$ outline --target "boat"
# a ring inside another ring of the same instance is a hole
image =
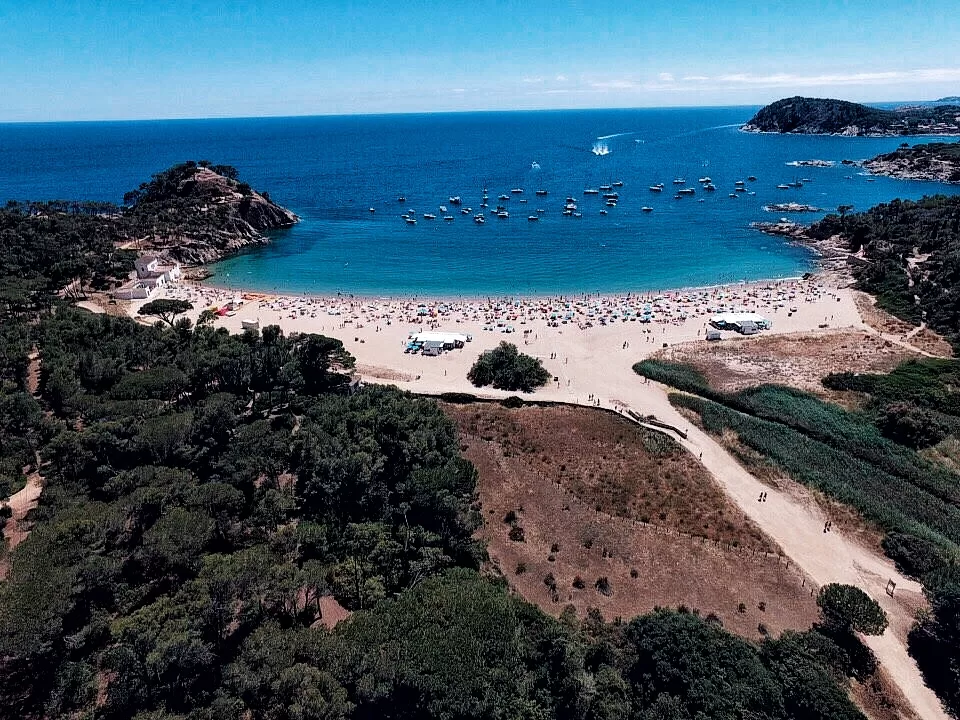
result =
[[[704,185],[703,188],[706,191],[712,192],[716,190],[716,186],[711,182]]]
[[[549,191],[543,189],[539,189],[534,192],[538,196],[547,196],[549,193]]]
[[[416,219],[407,217],[405,221],[408,225],[416,225],[417,222]]]
[[[524,198],[520,198],[519,201],[519,202],[523,204],[528,203],[528,199]]]
[[[374,213],[376,212],[375,208],[371,207],[370,206],[369,211],[370,213]]]
[[[573,215],[574,218],[580,218],[582,217],[582,213],[580,212],[574,212]]]
[[[779,189],[785,190],[790,188],[790,186],[786,184],[779,184],[776,186],[778,190]]]
[[[608,192],[612,190],[612,186],[610,185],[599,185],[599,190],[603,192]]]
[[[461,214],[466,215],[470,214],[472,210],[471,208],[462,208],[460,211]]]
[[[673,180],[673,184],[677,184],[684,185],[686,184],[686,180],[678,177]]]
[[[398,197],[397,200],[400,203],[404,203],[406,202],[406,198],[402,195]]]
[[[678,194],[689,195],[694,195],[695,193],[695,189],[693,188],[683,188],[679,190],[678,189]]]
[[[616,200],[619,198],[619,194],[616,192],[608,192],[603,194],[603,198],[607,200],[613,199]]]
[[[653,192],[662,192],[664,187],[663,183],[659,183],[657,184],[649,187],[649,190]]]
[[[436,215],[428,213],[423,214],[423,218],[428,220],[432,220],[436,219]]]
[[[606,206],[609,207],[616,207],[617,205],[617,201],[615,200],[610,200],[606,201]]]
[[[509,212],[505,210],[501,210],[496,213],[498,218],[503,219],[505,219],[509,217]]]
[[[411,216],[415,216],[416,215],[416,211],[411,209],[407,209],[407,214]]]
[[[450,222],[454,221],[455,217],[451,215],[447,215],[443,217],[444,221]]]
[[[460,196],[454,196],[449,198],[448,202],[452,205],[458,205],[462,204],[462,200],[461,200]]]
[[[607,210],[603,209],[601,209],[600,212],[601,215],[608,215]]]
[[[588,188],[583,191],[584,196],[585,195],[596,195],[600,194],[598,189]]]
[[[729,196],[731,198],[735,198],[739,197],[735,194],[737,193],[730,193]]]
[[[473,219],[475,223],[479,224],[483,224],[485,222],[485,218],[483,213],[482,212],[476,214]]]
[[[545,209],[539,208],[535,211],[539,214],[543,214],[546,212]]]
[[[521,188],[515,188],[510,191],[513,194],[521,194],[525,191]]]
[[[746,192],[746,188],[743,186],[736,186],[735,189],[736,192]]]
[[[486,202],[482,202],[480,205],[481,208],[488,208],[489,206],[490,205]]]
[[[498,196],[498,200],[502,201],[509,200],[510,198],[510,196],[504,194],[500,194],[502,195]]]
[[[708,184],[712,182],[711,178],[707,176],[701,178],[699,178],[698,182],[702,184]]]
[[[408,220],[409,216],[408,214],[405,214],[401,215],[402,219],[406,220],[407,218]]]
[[[676,195],[675,193],[674,199],[682,199],[683,197],[681,194],[677,193]]]
[[[539,216],[535,215],[531,215],[527,217],[528,221],[533,222],[539,221]]]
[[[735,186],[742,186],[746,183],[742,180],[738,180],[734,182]]]
[[[572,216],[573,214],[573,210],[569,208],[565,208],[561,213],[565,216]]]
[[[642,212],[652,212],[653,210],[653,208],[648,206],[644,206],[641,208]]]
[[[621,181],[617,180],[619,181],[614,181],[612,184],[613,187],[623,187],[623,181]]]
[[[754,182],[757,180],[756,176],[751,175],[747,178],[749,182]]]
[[[440,205],[439,208],[440,212],[443,213],[447,213],[448,211],[446,206],[444,205]]]
[[[576,204],[571,202],[566,204],[564,209],[567,210],[576,210],[577,208]]]

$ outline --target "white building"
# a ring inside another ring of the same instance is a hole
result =
[[[182,271],[179,263],[169,258],[157,255],[144,255],[139,257],[134,261],[135,277],[112,292],[113,296],[118,299],[146,299],[152,296],[158,289],[178,281],[182,276]]]

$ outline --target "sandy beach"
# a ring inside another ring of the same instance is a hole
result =
[[[601,405],[615,405],[618,400],[612,388],[606,393],[600,388],[633,363],[668,345],[705,339],[708,319],[719,312],[748,311],[761,313],[773,323],[768,333],[791,333],[827,328],[863,326],[851,290],[832,288],[816,277],[812,279],[742,284],[650,294],[596,295],[473,301],[352,299],[343,297],[301,297],[227,291],[188,283],[163,290],[163,297],[189,300],[195,307],[187,316],[195,321],[203,309],[232,307],[217,317],[215,324],[240,333],[243,321],[257,321],[260,327],[277,324],[286,332],[315,332],[338,338],[357,360],[357,371],[363,380],[393,383],[415,391],[434,392],[472,389],[465,376],[478,354],[506,340],[541,359],[557,380],[534,395],[581,403],[600,396]],[[403,352],[410,334],[427,330],[446,330],[473,336],[464,348],[429,357]],[[734,342],[741,337],[733,332],[723,332],[723,342]],[[135,314],[141,303],[133,303],[129,312]]]

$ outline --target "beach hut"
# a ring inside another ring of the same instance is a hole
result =
[[[721,333],[717,330],[708,330],[706,334],[706,341],[720,341],[722,338]]]

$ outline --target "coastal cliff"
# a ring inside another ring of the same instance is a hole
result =
[[[941,182],[948,183],[960,183],[960,142],[952,143],[931,143],[899,148],[893,152],[879,155],[862,163],[863,167],[873,174],[903,179]]]
[[[125,196],[125,220],[135,228],[148,229],[138,240],[141,248],[163,252],[185,264],[194,265],[216,261],[247,246],[270,242],[264,232],[290,227],[300,220],[295,214],[273,202],[266,193],[255,192],[248,184],[239,180],[235,169],[229,166],[187,162],[156,174],[151,180]]]
[[[757,132],[880,137],[895,136],[960,134],[960,106],[952,105],[917,106],[892,110],[884,110],[842,100],[801,97],[797,96],[779,100],[761,109],[741,130],[748,132]]]

